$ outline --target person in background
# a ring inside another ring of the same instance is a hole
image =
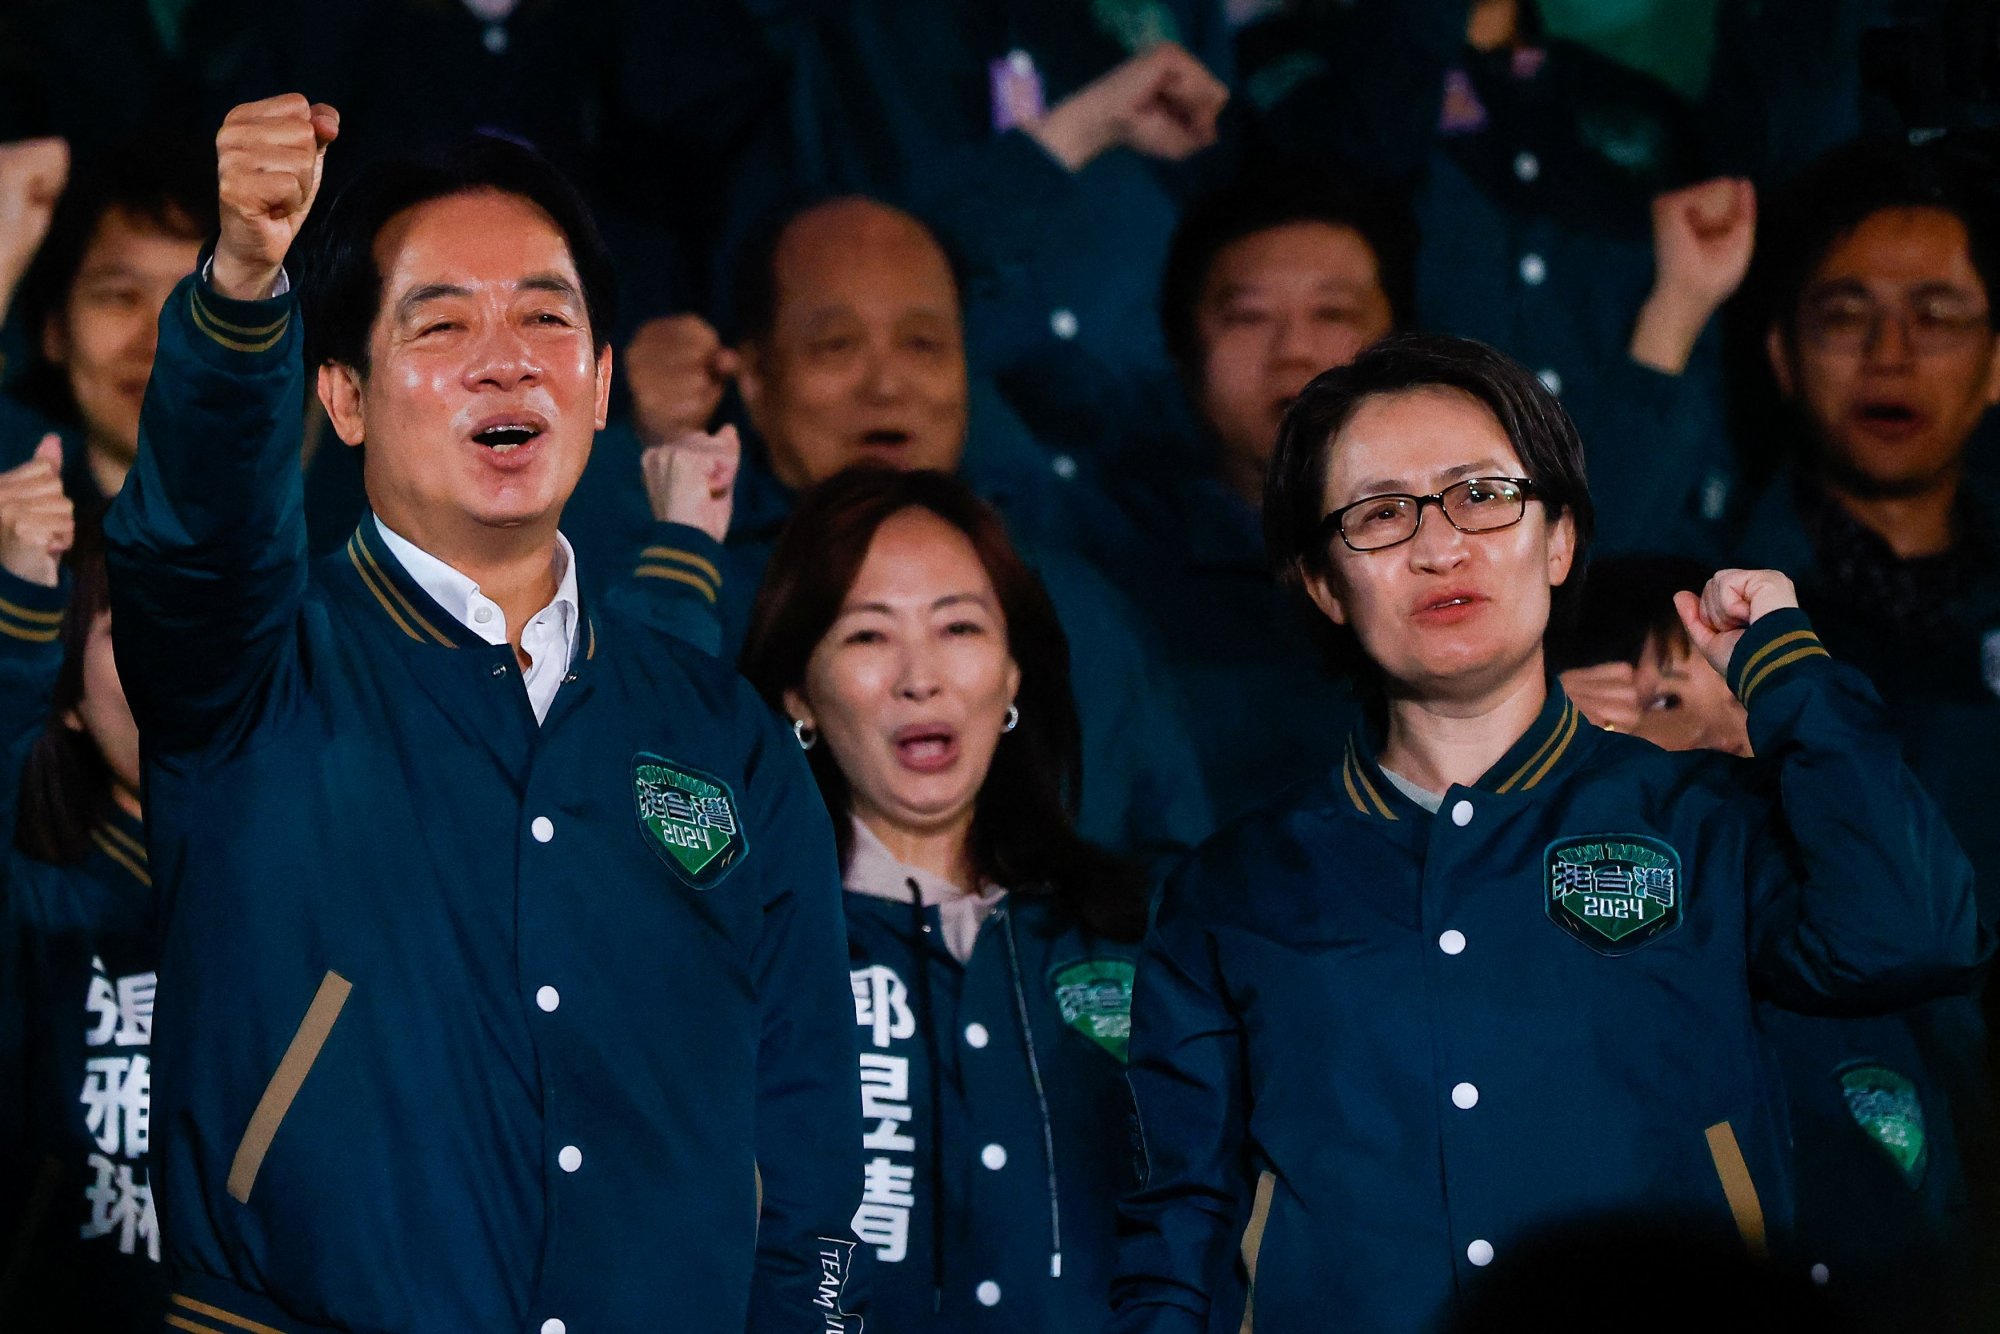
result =
[[[1675,594],[1703,589],[1712,573],[1704,563],[1686,558],[1627,556],[1593,562],[1584,585],[1579,613],[1552,656],[1560,671],[1562,688],[1592,724],[1644,738],[1668,750],[1708,749],[1746,757],[1751,754],[1745,707],[1697,650],[1675,608]]]
[[[10,393],[36,417],[54,423],[64,435],[65,482],[89,543],[109,499],[117,494],[137,453],[140,411],[155,357],[159,312],[177,283],[193,270],[203,241],[216,227],[212,179],[200,156],[178,143],[142,143],[79,160],[17,290],[10,317],[32,353],[14,377]],[[0,439],[0,464],[23,459],[38,440],[17,431],[12,439]]]
[[[1947,138],[1915,147],[1901,140],[1855,141],[1805,168],[1775,205],[1755,286],[1768,363],[1783,410],[1778,419],[1785,465],[1745,518],[1736,559],[1786,571],[1832,650],[1863,668],[1881,692],[1913,768],[1945,813],[1977,869],[1982,921],[2000,918],[2000,838],[1991,757],[2000,747],[2000,517],[1966,473],[1968,447],[2000,397],[2000,213],[1984,161]],[[1973,1002],[1941,1002],[1887,1025],[1791,1026],[1782,1045],[1798,1091],[1801,1153],[1817,1169],[1806,1174],[1801,1223],[1836,1285],[1877,1329],[1952,1318],[1951,1303],[2000,1311],[2000,1203],[2000,1140],[1989,1057],[1993,988],[1987,986],[1987,1015]]]
[[[1133,440],[1106,466],[1107,479],[1092,489],[1114,499],[1110,508],[1078,515],[1075,526],[1082,548],[1144,613],[1164,645],[1218,813],[1227,819],[1315,771],[1351,723],[1346,693],[1324,670],[1303,602],[1274,578],[1265,555],[1258,508],[1282,412],[1312,377],[1351,358],[1409,318],[1415,236],[1405,210],[1312,174],[1268,172],[1202,196],[1189,205],[1174,235],[1161,285],[1162,328],[1186,398],[1202,428],[1194,458],[1173,441]]]
[[[1585,440],[1603,552],[1673,553],[1718,559],[1739,511],[1738,462],[1725,431],[1719,337],[1709,332],[1713,316],[1744,278],[1756,231],[1755,191],[1745,178],[1715,175],[1692,105],[1668,87],[1583,45],[1545,34],[1535,0],[1363,0],[1312,19],[1286,18],[1262,36],[1246,32],[1245,77],[1263,135],[1280,150],[1340,175],[1409,191],[1424,243],[1416,264],[1416,326],[1484,340],[1532,368],[1575,419]],[[1360,100],[1367,114],[1338,114]]]
[[[63,494],[57,440],[49,436],[29,461],[0,474],[0,1219],[0,1324],[10,1329],[80,1329],[135,1334],[158,1329],[167,1294],[150,1168],[150,1054],[157,947],[154,930],[157,902],[150,874],[140,803],[139,738],[114,662],[103,559],[87,553],[63,570],[78,528],[72,502]]]
[[[1593,528],[1580,441],[1552,395],[1521,365],[1467,339],[1403,334],[1309,384],[1285,417],[1265,505],[1274,562],[1291,572],[1341,638],[1372,705],[1326,772],[1219,833],[1170,878],[1138,963],[1130,1070],[1147,1171],[1121,1212],[1116,1334],[1171,1334],[1234,1327],[1243,1297],[1230,1261],[1254,1192],[1270,1198],[1253,1293],[1258,1329],[1316,1329],[1330,1309],[1361,1329],[1426,1328],[1477,1294],[1482,1270],[1544,1229],[1626,1209],[1669,1216],[1691,1233],[1788,1256],[1790,1141],[1755,1022],[1756,998],[1878,1011],[1971,986],[1989,951],[1973,910],[1970,866],[1912,776],[1865,680],[1826,654],[1781,573],[1730,569],[1676,602],[1690,638],[1745,702],[1757,751],[1782,767],[1780,797],[1740,761],[1660,748],[1589,726],[1547,674],[1546,638],[1569,604]]]
[[[800,491],[856,464],[958,472],[1003,514],[1049,592],[1069,639],[1084,755],[1079,827],[1087,837],[1123,852],[1194,843],[1211,825],[1208,797],[1175,689],[1139,616],[1102,574],[1038,519],[1046,473],[1012,468],[996,449],[976,458],[968,448],[982,421],[1006,411],[981,394],[967,364],[959,289],[945,250],[920,220],[874,200],[839,197],[779,217],[746,250],[738,288],[745,338],[725,359],[717,347],[683,359],[660,358],[671,374],[635,373],[634,399],[650,455],[642,463],[655,523],[622,597],[645,585],[644,606],[662,627],[728,656],[742,643],[756,582]],[[734,433],[703,435],[694,412],[713,409],[724,367],[732,370],[754,439],[739,455]],[[632,490],[630,464],[585,474],[585,503],[608,487]]]
[[[862,1090],[866,1190],[853,1230],[874,1253],[870,1321],[907,1334],[1097,1330],[1107,1317],[1117,1198],[1131,1184],[1130,1099],[1123,1081],[1135,952],[1146,909],[1141,875],[1076,835],[1071,818],[1081,752],[1062,627],[1044,590],[1008,542],[1001,520],[960,482],[937,472],[855,468],[806,492],[773,556],[753,614],[742,669],[767,701],[792,720],[836,825],[843,863]]]
[[[1088,457],[1143,422],[1153,434],[1183,434],[1184,416],[1158,330],[1156,278],[1180,204],[1229,163],[1230,37],[1221,0],[1115,0],[1083,6],[974,0],[948,5],[912,5],[893,0],[841,0],[805,6],[771,28],[774,45],[790,58],[795,177],[815,189],[866,193],[927,217],[966,263],[965,328],[972,367],[992,379],[1035,439],[1071,463]]]

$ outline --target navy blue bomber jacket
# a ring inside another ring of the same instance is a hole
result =
[[[632,621],[586,606],[570,675],[538,728],[510,648],[477,640],[404,574],[366,518],[346,547],[309,569],[300,485],[301,327],[290,298],[232,303],[189,278],[165,306],[137,462],[106,523],[119,663],[143,735],[149,842],[166,921],[157,1000],[154,1157],[174,1289],[169,1317],[180,1330],[627,1331],[840,1331],[858,1183],[855,1064],[839,887],[826,815],[796,746],[746,685],[718,663]]]
[[[1218,834],[1170,881],[1135,977],[1130,1068],[1149,1176],[1123,1209],[1116,1334],[1232,1330],[1243,1300],[1234,1257],[1255,1183],[1270,1173],[1271,1206],[1255,1273],[1254,1312],[1259,1331],[1420,1329],[1477,1283],[1481,1269],[1543,1229],[1630,1210],[1784,1248],[1791,1193],[1784,1095],[1758,1037],[1753,997],[1811,1011],[1887,1009],[1969,986],[1984,953],[1966,858],[1908,770],[1864,678],[1829,659],[1802,612],[1765,615],[1738,642],[1729,681],[1746,702],[1757,761],[1675,752],[1591,727],[1555,686],[1537,722],[1474,787],[1452,786],[1435,816],[1404,797],[1378,768],[1371,731],[1359,729],[1332,770]]]

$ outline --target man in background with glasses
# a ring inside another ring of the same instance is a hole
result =
[[[1801,172],[1772,212],[1759,256],[1766,350],[1796,448],[1749,518],[1734,563],[1787,572],[1830,651],[1866,671],[1891,707],[1911,766],[1939,803],[1976,868],[1982,921],[2000,916],[2000,780],[2000,515],[1967,476],[1968,445],[2000,393],[2000,345],[1993,302],[2000,279],[2000,202],[1990,173],[1961,146],[1943,139],[1916,148],[1898,141],[1853,143]],[[1978,998],[1941,1002],[1883,1020],[1808,1019],[1772,1012],[1769,1023],[1791,1086],[1800,1181],[1799,1234],[1846,1307],[1867,1312],[1863,1328],[1961,1328],[1949,1305],[2000,1312],[2000,1302],[1961,1295],[1970,1275],[1994,1273],[1995,1204],[2000,1192],[1987,1022]]]

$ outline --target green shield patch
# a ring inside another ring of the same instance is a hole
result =
[[[721,880],[744,857],[748,843],[729,786],[712,775],[645,752],[634,758],[633,783],[636,811],[643,836],[663,862],[694,890],[706,890]]]
[[[1886,1152],[1913,1189],[1920,1185],[1927,1165],[1927,1138],[1922,1104],[1913,1082],[1899,1073],[1879,1065],[1858,1065],[1842,1070],[1839,1075],[1841,1089],[1854,1120],[1861,1129]]]
[[[1606,956],[1625,955],[1678,926],[1682,919],[1685,890],[1680,856],[1668,843],[1643,835],[1616,834],[1568,838],[1551,842],[1545,854],[1546,912],[1552,921],[1583,944]]]
[[[1048,977],[1063,1020],[1079,1033],[1104,1048],[1121,1062],[1127,1060],[1130,1031],[1130,1011],[1135,967],[1129,962],[1116,959],[1082,960],[1052,968]]]

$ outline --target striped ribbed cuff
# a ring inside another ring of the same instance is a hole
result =
[[[1729,685],[1747,708],[1761,692],[1797,675],[1831,668],[1832,660],[1804,612],[1794,607],[1766,614],[1747,629],[1732,654],[1728,676]]]
[[[69,591],[66,573],[56,587],[48,587],[21,579],[4,570],[0,570],[0,637],[32,644],[52,644],[59,638]]]
[[[682,524],[659,525],[653,542],[643,548],[634,571],[635,577],[666,580],[683,584],[694,589],[711,604],[719,603],[724,584],[722,547],[706,534]]]

